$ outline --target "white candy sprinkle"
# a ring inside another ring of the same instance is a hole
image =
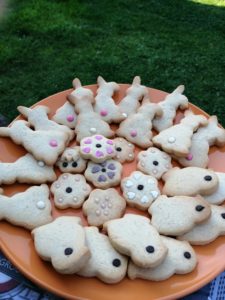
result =
[[[136,174],[135,172],[133,176],[136,180],[141,179],[139,178],[143,175],[139,172],[136,172]]]
[[[77,197],[73,197],[73,201],[76,202],[78,201],[78,198]]]
[[[104,212],[104,216],[105,214],[107,216],[109,213],[110,212],[106,209]]]
[[[94,202],[98,204],[99,202],[99,198],[95,198],[94,201]]]
[[[101,202],[101,208],[103,208],[103,210],[106,206],[107,205],[103,202],[102,204]]]
[[[58,201],[60,203],[62,203],[63,202],[63,198],[59,198]]]
[[[95,128],[90,128],[89,132],[90,131],[92,133],[96,133],[97,131],[97,129]]]
[[[127,155],[131,158],[133,158],[133,154],[131,154]]]
[[[151,172],[153,172],[153,174],[157,174],[159,172],[155,169]]]
[[[38,165],[41,167],[44,167],[45,165],[46,164],[42,161],[38,161]]]
[[[122,114],[126,119],[128,115],[126,113],[122,113]]]
[[[159,193],[160,192],[154,191],[152,191],[150,192],[154,200],[155,199],[158,197]]]
[[[127,144],[129,145],[127,146],[132,147],[132,144],[130,143]]]
[[[59,188],[60,186],[59,182],[58,184],[57,182],[55,185],[56,188]]]
[[[44,209],[46,205],[45,204],[43,201],[38,201],[36,204],[37,208],[40,209]]]
[[[129,180],[127,180],[125,184],[126,187],[128,188],[133,186],[133,182]]]
[[[112,203],[109,202],[107,206],[109,207],[107,208],[112,208]]]
[[[168,142],[170,143],[174,143],[176,140],[176,138],[172,136],[168,138]]]
[[[130,199],[131,200],[135,198],[136,194],[133,192],[128,192],[127,195],[128,199]]]
[[[61,177],[63,177],[63,179],[67,179],[68,177],[69,176],[65,174]]]
[[[97,216],[100,216],[101,214],[100,210],[96,210],[95,212]]]
[[[148,198],[145,194],[141,199],[141,201],[140,199],[141,203],[147,203],[148,202]]]

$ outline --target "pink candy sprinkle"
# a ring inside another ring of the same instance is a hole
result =
[[[58,145],[57,141],[53,139],[54,140],[50,140],[49,145],[52,147],[57,147]]]
[[[107,140],[107,144],[113,145],[113,141],[111,140]]]
[[[67,118],[68,123],[69,122],[73,122],[74,120],[74,116],[72,115],[68,115]]]
[[[193,159],[193,155],[190,153],[189,153],[186,158],[186,159],[190,161],[191,160]]]
[[[97,135],[96,134],[95,139],[100,140],[104,137],[101,137],[103,136]]]
[[[97,156],[95,157],[100,157],[104,156],[104,153],[103,152],[98,150],[99,151],[96,151],[95,155]]]
[[[84,144],[91,144],[92,142],[93,141],[89,138],[90,139],[86,139],[84,142]]]
[[[108,112],[107,110],[103,109],[100,111],[100,115],[103,116],[107,116]]]
[[[91,149],[90,147],[86,147],[81,150],[85,153],[90,153]]]
[[[135,130],[131,130],[130,134],[132,137],[136,137],[137,135],[137,131]]]
[[[108,154],[112,154],[114,152],[113,149],[114,148],[108,147],[107,148],[107,152]]]

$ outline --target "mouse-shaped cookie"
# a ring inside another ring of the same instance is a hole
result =
[[[65,102],[62,106],[57,109],[55,114],[53,115],[52,119],[59,124],[64,125],[72,129],[74,129],[76,125],[77,118],[77,114],[75,112],[74,105],[72,105],[69,101],[65,101]]]
[[[211,204],[220,204],[224,202],[225,198],[225,173],[219,172],[215,172],[218,178],[219,182],[217,189],[212,194],[208,195],[204,195],[204,199]]]

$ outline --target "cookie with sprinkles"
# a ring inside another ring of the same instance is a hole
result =
[[[135,157],[134,152],[135,148],[134,145],[127,141],[123,138],[115,138],[114,141],[115,148],[116,154],[117,155],[113,158],[115,159],[121,163],[128,162],[129,162],[133,161]]]

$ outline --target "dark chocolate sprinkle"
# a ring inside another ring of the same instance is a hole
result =
[[[76,168],[78,166],[77,162],[73,162],[72,165],[72,167]]]
[[[116,150],[116,151],[121,152],[122,150],[122,148],[121,147],[117,147]]]
[[[97,149],[98,148],[101,148],[103,146],[100,144],[96,144]]]
[[[201,205],[198,205],[195,207],[196,211],[200,212],[200,211],[204,210],[205,207]]]
[[[71,255],[73,253],[73,249],[71,248],[67,248],[64,250],[64,254],[67,255]]]
[[[191,257],[191,256],[190,252],[184,252],[184,256],[186,259],[190,259]]]
[[[158,161],[153,161],[153,164],[156,166],[159,164]]]
[[[143,190],[144,188],[144,186],[142,185],[138,185],[137,188],[139,190]]]
[[[106,172],[106,169],[104,168],[103,167],[101,171],[103,172]]]
[[[212,176],[208,175],[207,174],[204,178],[204,180],[209,181],[213,180],[212,179]]]
[[[67,187],[66,190],[67,193],[71,193],[72,192],[72,188],[71,187]]]
[[[121,263],[120,259],[115,259],[112,261],[112,265],[116,267],[118,267],[122,264]]]
[[[154,253],[155,250],[154,247],[149,245],[150,246],[148,246],[145,248],[148,253]]]
[[[67,162],[63,162],[62,166],[65,168],[69,165],[68,164]]]
[[[225,218],[225,213],[222,213],[221,216],[224,220]]]

